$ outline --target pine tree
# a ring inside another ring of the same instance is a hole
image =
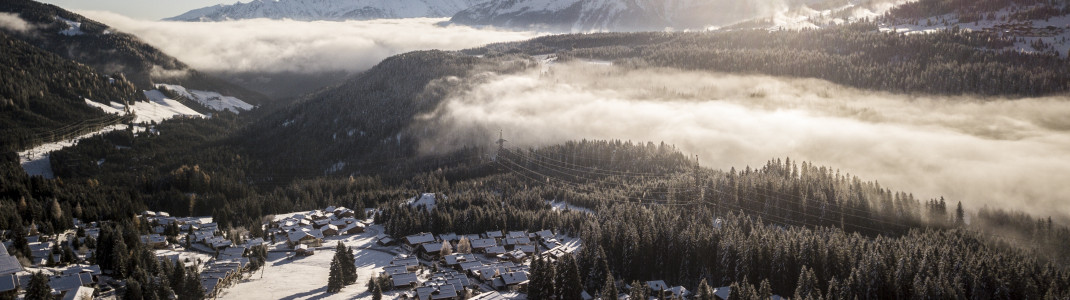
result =
[[[342,262],[339,261],[339,257],[336,253],[336,255],[332,260],[330,265],[329,276],[327,286],[327,293],[337,293],[343,288],[344,284],[344,275],[342,271]]]
[[[646,287],[637,280],[632,282],[629,294],[629,299],[648,299],[649,297]]]
[[[615,280],[612,274],[607,274],[605,283],[602,286],[601,294],[603,299],[614,300],[618,299],[619,292],[616,285]]]
[[[768,279],[763,279],[760,284],[759,287],[757,296],[761,299],[769,299],[772,295],[772,289]]]
[[[555,267],[553,263],[548,261],[541,257],[536,257],[532,264],[532,267],[529,279],[528,292],[528,298],[534,300],[555,299],[556,295],[555,282]]]
[[[820,295],[820,291],[818,289],[817,282],[813,270],[803,266],[796,284],[794,298],[799,299],[805,299],[809,297],[815,297]]]
[[[30,281],[28,287],[26,294],[25,299],[52,299],[51,289],[48,284],[49,280],[45,274],[41,272],[35,272],[32,276]]]
[[[200,273],[194,270],[189,271],[191,272],[187,272],[187,276],[185,280],[184,279],[185,285],[182,294],[185,297],[180,297],[181,299],[188,300],[200,300],[205,298],[205,289],[200,280]]]
[[[125,290],[123,295],[123,299],[135,300],[139,300],[144,299],[142,292],[141,284],[136,280],[131,278],[127,280]]]
[[[347,285],[354,284],[358,280],[357,269],[355,265],[355,257],[352,249],[347,248],[345,252],[345,261],[343,270],[345,275],[345,284]]]
[[[575,262],[574,257],[570,254],[566,254],[557,262],[555,281],[557,299],[566,300],[575,300],[582,299],[583,283],[580,277],[578,267]]]
[[[695,300],[716,300],[713,290],[708,284],[705,278],[700,281]]]
[[[382,298],[382,288],[379,284],[374,276],[369,280],[369,284],[372,295],[372,300],[381,300]]]

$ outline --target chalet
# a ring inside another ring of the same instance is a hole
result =
[[[396,244],[396,241],[392,238],[388,236],[382,236],[384,237],[380,237],[377,241],[377,244],[384,246],[388,246]]]
[[[222,278],[210,277],[203,277],[202,275],[201,282],[202,286],[205,290],[205,294],[206,298],[215,298],[217,292],[217,288],[222,282]]]
[[[465,262],[476,261],[475,255],[469,254],[451,254],[453,255],[448,255],[444,257],[445,265],[452,267],[456,267]]]
[[[296,255],[303,256],[307,256],[314,255],[314,248],[312,248],[305,244],[298,244],[294,249],[296,253]]]
[[[485,238],[494,239],[500,239],[504,237],[504,234],[500,231],[490,231],[483,234],[487,237]]]
[[[518,250],[523,252],[526,254],[531,255],[536,253],[537,249],[536,245],[517,245],[519,246],[515,246],[514,250]]]
[[[485,266],[483,262],[472,260],[474,261],[470,261],[462,262],[458,264],[458,268],[463,271],[472,274],[475,274],[471,272],[473,271],[473,270],[481,268]]]
[[[460,240],[458,239],[460,239],[458,235],[454,233],[445,233],[439,235],[439,239],[445,241],[455,242]]]
[[[337,226],[331,225],[327,225],[323,226],[320,228],[321,232],[324,236],[332,236],[339,235],[339,230]]]
[[[97,284],[92,275],[87,273],[75,273],[77,274],[64,275],[50,278],[48,283],[51,288],[58,291],[63,291],[75,289],[79,287],[92,287]]]
[[[159,234],[152,234],[148,235],[141,235],[140,239],[143,244],[151,248],[157,249],[161,249],[165,248],[168,244],[166,238],[165,238]]]
[[[474,252],[484,252],[488,248],[492,247],[497,246],[497,242],[493,239],[479,239],[475,240],[470,240],[470,244]]]
[[[410,288],[415,286],[419,282],[415,273],[404,273],[398,274],[390,276],[394,289],[404,288]]]
[[[420,245],[426,243],[434,242],[435,240],[434,236],[429,233],[419,233],[421,234],[416,234],[404,237],[405,246],[410,250],[414,250]]]
[[[234,246],[223,249],[223,251],[219,253],[218,259],[222,260],[233,259],[239,259],[243,257],[247,248],[243,246]]]
[[[384,267],[384,273],[388,275],[389,276],[391,276],[399,274],[409,273],[410,271],[406,266],[402,265],[398,265],[394,266],[388,266]]]
[[[668,290],[669,288],[665,283],[665,282],[661,280],[657,280],[655,281],[649,281],[645,282],[646,285],[650,293],[650,295],[658,295],[662,291]]]
[[[520,263],[524,261],[528,256],[527,254],[522,251],[518,250],[513,250],[508,252],[507,252],[498,256],[499,260],[506,260],[511,261],[516,263]]]
[[[418,259],[416,257],[406,256],[399,256],[390,262],[390,266],[406,266],[407,270],[413,271],[419,268],[420,264]]]
[[[61,271],[61,274],[66,275],[85,273],[89,274],[93,276],[98,276],[102,274],[101,269],[99,265],[72,265]]]
[[[330,224],[332,220],[324,218],[320,219],[313,221],[313,225],[312,223],[313,228],[319,229]]]
[[[0,297],[8,297],[4,299],[16,299],[15,295],[16,296],[20,287],[18,275],[17,277],[15,274],[8,274],[4,275],[0,275]]]
[[[528,237],[524,236],[525,237],[521,237],[515,238],[509,237],[504,239],[504,245],[511,248],[514,248],[519,245],[528,245],[532,243],[530,239]]]
[[[59,299],[66,300],[75,300],[92,299],[96,289],[91,287],[80,286],[74,289],[62,291],[62,297]]]
[[[467,276],[454,270],[449,269],[445,269],[431,275],[428,280],[423,284],[426,286],[435,286],[452,285],[456,291],[460,291],[464,290],[471,286],[474,286]]]
[[[232,245],[231,241],[219,236],[214,236],[209,238],[208,238],[203,241],[204,244],[210,247],[214,250],[221,250],[226,248]]]
[[[362,223],[354,222],[355,223],[350,223],[344,226],[340,226],[338,230],[339,234],[347,235],[358,234],[365,232],[365,227]]]
[[[455,288],[451,285],[443,285],[441,286],[427,286],[421,287],[416,289],[418,300],[436,300],[459,299],[458,294]]]
[[[23,270],[22,266],[16,257],[9,255],[9,254],[5,246],[0,242],[0,275],[7,275],[17,273]]]
[[[484,252],[487,257],[496,257],[498,256],[506,253],[506,251],[505,247],[501,246],[494,246],[485,249]]]
[[[529,237],[528,233],[527,233],[523,231],[511,231],[506,234],[506,238],[527,238]]]
[[[428,260],[433,260],[439,257],[443,248],[443,243],[432,242],[428,243],[421,244],[418,250],[419,254],[423,257]]]
[[[492,283],[495,288],[499,290],[509,288],[526,286],[528,282],[528,272],[524,271],[518,271],[514,272],[503,273],[500,277],[494,279]]]
[[[684,287],[682,286],[676,286],[668,289],[667,291],[672,294],[672,298],[675,299],[686,299],[690,298],[691,294],[691,292]]]
[[[288,233],[288,243],[291,248],[299,244],[309,245],[314,246],[321,246],[323,238],[322,233],[318,230],[299,230]]]
[[[554,238],[555,236],[552,231],[548,230],[543,230],[535,233],[537,237],[541,239],[550,238]]]
[[[343,207],[339,207],[334,211],[334,215],[339,218],[352,218],[356,216],[356,212],[350,209]]]

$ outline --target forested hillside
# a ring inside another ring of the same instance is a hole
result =
[[[0,32],[0,116],[0,151],[16,151],[37,144],[83,134],[103,126],[121,122],[123,117],[107,115],[98,109],[86,105],[85,98],[103,103],[110,101],[122,103],[144,98],[122,74],[103,75],[90,68],[34,47]]]
[[[819,30],[787,31],[747,30],[700,33],[606,33],[561,35],[542,37],[525,42],[499,44],[468,51],[474,54],[519,51],[531,54],[545,54],[556,53],[558,57],[609,60],[634,68],[661,67],[736,73],[816,78],[854,87],[895,92],[952,95],[973,94],[987,96],[1037,96],[1070,92],[1070,62],[1049,53],[1024,53],[1006,48],[1013,44],[1013,39],[993,33],[949,30],[930,34],[907,35],[877,32],[877,24],[863,22]]]
[[[269,100],[262,95],[206,75],[190,68],[180,61],[143,42],[135,36],[117,31],[103,24],[53,5],[29,0],[11,0],[0,2],[0,12],[11,12],[29,24],[30,28],[25,32],[8,32],[11,37],[22,40],[34,46],[91,67],[101,73],[110,74],[121,73],[139,89],[149,90],[154,88],[153,83],[167,83],[178,84],[191,88],[213,91],[243,99],[250,103],[258,104]]]
[[[264,173],[310,176],[333,174],[345,174],[391,170],[403,173],[397,165],[414,156],[420,132],[406,132],[414,117],[432,110],[469,75],[485,72],[510,73],[533,66],[535,62],[529,58],[518,56],[489,57],[483,58],[436,50],[412,52],[388,58],[373,68],[351,78],[338,87],[314,94],[278,112],[265,117],[236,135],[236,139],[256,157],[273,163],[265,166]]]

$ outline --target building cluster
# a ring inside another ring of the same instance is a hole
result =
[[[80,237],[70,231],[51,240],[49,236],[33,235],[25,237],[30,251],[28,265],[45,272],[49,277],[48,285],[57,299],[82,299],[86,297],[92,298],[99,287],[101,268],[95,265],[72,264],[64,266],[48,266],[49,261],[61,262],[62,254],[56,253],[56,249],[76,254],[76,260],[81,261],[90,253],[80,249],[75,249],[72,243],[76,239],[84,245],[87,237],[95,239],[100,234],[96,223],[83,223],[74,218],[74,225],[80,228],[85,232],[85,236]],[[0,298],[16,298],[20,290],[24,291],[28,289],[33,272],[24,268],[23,263],[9,252],[8,247],[12,245],[11,240],[0,245]],[[30,233],[36,232],[36,228],[30,227]]]
[[[357,212],[349,208],[329,206],[323,210],[314,210],[307,213],[295,214],[270,223],[266,232],[271,237],[272,241],[285,240],[290,247],[302,254],[311,254],[315,247],[321,246],[324,238],[339,235],[349,235],[363,233],[368,224],[357,219]]]
[[[460,235],[453,233],[437,234],[423,233],[406,236],[400,239],[400,248],[409,254],[398,255],[385,269],[382,275],[389,278],[393,289],[404,291],[398,296],[404,299],[435,300],[460,298],[469,290],[491,290],[512,291],[521,290],[527,283],[530,270],[529,260],[536,255],[543,255],[552,258],[568,253],[552,231],[545,230],[532,233],[521,231],[492,231],[479,234]],[[377,242],[384,247],[396,244],[394,239],[386,235],[380,235]]]
[[[225,287],[239,280],[243,272],[248,268],[250,261],[246,255],[252,247],[267,244],[262,238],[249,239],[237,244],[222,236],[218,224],[210,222],[203,222],[203,218],[175,218],[164,212],[158,212],[146,211],[140,216],[153,225],[153,234],[140,236],[142,243],[156,249],[164,249],[170,246],[163,234],[167,233],[169,228],[176,230],[179,236],[183,235],[189,250],[194,250],[215,256],[204,264],[199,277],[204,288],[207,297],[214,297]],[[179,253],[172,252],[157,255],[173,263],[183,259]]]

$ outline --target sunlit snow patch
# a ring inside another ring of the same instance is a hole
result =
[[[216,92],[187,89],[181,85],[163,84],[157,84],[156,87],[161,88],[165,88],[174,92],[181,96],[199,103],[204,106],[217,111],[229,110],[235,113],[239,113],[242,111],[249,111],[255,107],[235,97],[222,95]]]

